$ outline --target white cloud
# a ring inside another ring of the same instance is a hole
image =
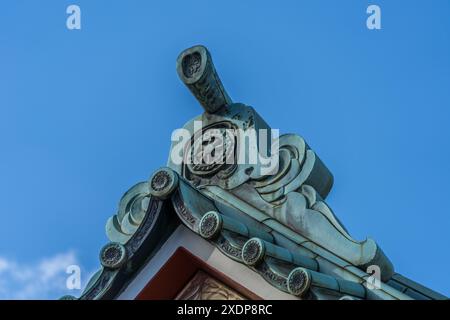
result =
[[[26,263],[21,263],[4,257],[0,257],[0,299],[56,299],[65,294],[79,295],[81,290],[68,290],[66,287],[66,281],[69,275],[66,272],[68,266],[73,265],[79,265],[78,259],[73,251],[57,254],[53,256],[42,259],[36,263],[32,264]]]

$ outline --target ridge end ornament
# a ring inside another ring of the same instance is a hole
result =
[[[284,134],[275,138],[271,137],[274,131],[253,108],[242,103],[233,103],[224,89],[215,69],[209,52],[204,46],[196,46],[183,51],[179,56],[177,62],[177,71],[181,80],[195,96],[206,112],[187,122],[182,129],[187,131],[189,139],[183,141],[184,145],[180,147],[177,141],[172,141],[171,151],[180,150],[181,163],[175,163],[170,156],[167,165],[191,185],[216,201],[230,205],[286,236],[301,246],[303,240],[299,240],[296,234],[318,246],[322,247],[365,272],[368,265],[379,265],[383,281],[390,279],[394,271],[393,265],[374,240],[369,238],[363,241],[357,241],[352,237],[325,201],[332,187],[334,181],[332,173],[301,136],[294,134]],[[221,150],[235,151],[233,156],[225,156],[219,159],[234,160],[234,163],[222,162],[194,165],[189,162],[193,153],[192,147],[197,143],[210,148],[217,142],[205,133],[210,129],[217,129],[222,133],[230,128],[237,129],[239,133],[225,142]],[[276,159],[276,169],[268,174],[263,173],[265,163],[257,157],[255,162],[250,161],[251,156],[261,154]],[[254,146],[250,148],[242,144],[240,137],[264,131],[268,134],[264,138],[257,134]],[[239,162],[237,156],[243,151],[246,161]],[[260,147],[264,144],[269,147],[264,150]],[[197,122],[202,124],[201,129],[196,126]],[[286,232],[286,227],[295,233]]]

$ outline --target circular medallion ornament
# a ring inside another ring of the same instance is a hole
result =
[[[190,173],[196,176],[202,177],[207,176],[211,176],[219,172],[235,165],[235,144],[236,137],[234,133],[234,126],[228,122],[220,122],[205,128],[199,133],[194,134],[190,148],[187,152],[185,162]]]
[[[111,242],[106,245],[101,249],[100,256],[100,261],[102,265],[107,268],[116,269],[121,267],[125,263],[127,258],[126,249],[121,243]]]
[[[311,284],[311,273],[307,269],[298,267],[292,270],[289,275],[287,279],[287,286],[289,293],[297,296],[301,296],[305,294],[305,293],[309,288]]]
[[[250,238],[244,245],[242,249],[242,258],[245,264],[252,266],[256,265],[257,264],[261,261],[265,254],[265,248],[264,244],[262,240],[258,238]]]
[[[223,221],[220,215],[220,214],[215,211],[209,211],[202,217],[199,223],[199,232],[202,237],[206,239],[210,239],[214,238],[219,234],[221,229],[222,229],[222,225]]]
[[[178,177],[176,173],[172,169],[168,168],[161,168],[155,172],[151,177],[149,181],[149,188],[150,194],[156,197],[156,198],[165,199],[173,193],[178,184]]]

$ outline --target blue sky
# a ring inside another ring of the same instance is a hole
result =
[[[233,100],[254,106],[270,125],[284,133],[297,133],[303,136],[335,175],[335,184],[327,201],[353,236],[361,240],[368,236],[375,238],[400,273],[445,294],[450,295],[450,283],[446,268],[450,262],[450,210],[445,204],[450,192],[450,89],[450,3],[446,0],[422,1],[317,1],[236,1],[126,1],[86,0],[32,1],[8,0],[0,4],[0,215],[3,227],[0,236],[0,298],[56,298],[65,293],[80,295],[79,291],[65,290],[65,266],[72,263],[81,265],[83,284],[99,265],[98,252],[107,241],[104,231],[106,219],[114,214],[121,195],[136,182],[146,180],[154,170],[166,163],[172,131],[203,110],[179,80],[175,70],[175,61],[179,51],[196,44],[204,44],[209,48],[225,86]],[[66,7],[71,4],[79,4],[82,14],[82,30],[66,29]],[[366,9],[369,4],[380,5],[382,13],[382,30],[366,29]]]

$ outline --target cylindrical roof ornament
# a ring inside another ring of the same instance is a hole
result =
[[[206,47],[199,45],[185,50],[180,54],[177,60],[177,71],[180,78],[193,94],[208,113],[215,113],[220,109],[232,103],[232,101],[226,92],[216,71],[210,54]]]
[[[104,246],[101,250],[100,255],[100,261],[103,267],[113,269],[117,269],[121,267],[125,263],[127,259],[127,252],[125,246],[119,243],[111,242]]]
[[[199,232],[202,237],[209,240],[214,238],[218,236],[222,228],[223,221],[221,215],[215,211],[209,211],[202,217],[199,223]]]
[[[178,185],[178,175],[172,169],[165,167],[159,169],[153,173],[149,180],[149,191],[151,195],[155,197],[163,200],[168,198],[176,188]]]
[[[290,273],[287,279],[287,286],[289,293],[298,296],[303,296],[307,292],[310,287],[311,283],[311,275],[310,271],[304,268],[294,268]]]
[[[245,264],[249,265],[250,266],[254,266],[261,262],[265,255],[266,248],[264,243],[261,239],[257,238],[250,238],[244,245],[242,249],[242,258]]]

